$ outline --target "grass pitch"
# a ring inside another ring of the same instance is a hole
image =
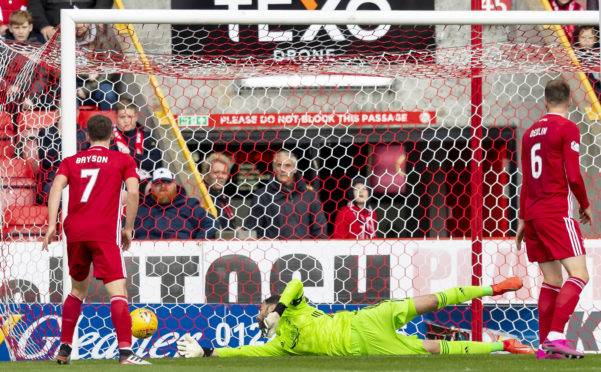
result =
[[[200,369],[208,371],[251,371],[264,372],[285,370],[290,371],[395,371],[427,372],[436,371],[450,372],[455,371],[499,371],[504,372],[535,371],[598,371],[601,364],[601,355],[587,355],[582,360],[536,360],[534,356],[493,354],[486,355],[420,356],[375,356],[331,357],[323,356],[256,358],[203,358],[187,359],[179,358],[151,359],[152,366],[120,366],[116,360],[89,360],[75,361],[69,366],[62,366],[50,361],[38,362],[0,362],[0,371],[98,371],[107,372],[127,369],[149,371],[167,371],[171,372],[196,370]]]

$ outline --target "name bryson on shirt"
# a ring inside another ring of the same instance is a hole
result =
[[[75,163],[78,164],[99,163],[108,163],[108,156],[92,155],[88,156],[85,156],[77,157]]]

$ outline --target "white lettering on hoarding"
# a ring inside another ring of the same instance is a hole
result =
[[[331,24],[314,24],[308,26],[299,38],[301,42],[314,42],[322,27],[332,41],[344,41],[345,37],[339,26]],[[270,30],[269,24],[259,24],[257,36],[259,42],[272,43],[294,43],[294,33],[289,30]],[[315,57],[322,58],[334,55],[334,49],[299,50],[291,49],[275,49],[273,58],[277,60]],[[358,25],[346,25],[347,29],[355,39],[363,41],[375,41],[386,35],[390,29],[390,25],[379,25],[374,29],[366,29]],[[380,11],[390,11],[391,7],[388,1],[384,0],[350,0],[346,6],[345,11],[355,11],[360,9],[363,4],[374,4]],[[241,5],[247,6],[252,5],[252,0],[214,0],[215,6],[227,6],[229,10],[238,10]],[[258,0],[256,10],[268,12],[271,5],[290,5],[292,0]],[[240,42],[239,24],[228,24],[228,36],[231,41],[236,43]],[[321,11],[332,11],[337,10],[341,0],[328,0],[321,6]]]
[[[38,359],[46,356],[51,348],[60,338],[51,336],[43,337],[44,341],[44,345],[41,349],[38,347],[31,347],[31,338],[34,332],[41,325],[46,323],[47,321],[54,320],[60,325],[61,319],[59,315],[49,315],[41,317],[35,321],[28,327],[25,330],[21,336],[17,344],[19,349],[19,354],[25,356],[26,359]],[[40,350],[32,353],[32,350]],[[38,342],[34,340],[34,344]]]
[[[149,351],[149,357],[154,358],[162,358],[170,355],[166,354],[160,354],[159,349],[176,343],[180,337],[179,333],[175,332],[170,332],[165,334],[160,337],[155,341]]]
[[[91,359],[109,359],[113,358],[117,356],[118,348],[118,343],[114,332],[111,332],[103,337],[97,342],[94,345],[91,352]]]

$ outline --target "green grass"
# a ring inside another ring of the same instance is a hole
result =
[[[147,371],[166,371],[171,372],[196,370],[215,371],[231,371],[235,372],[248,371],[266,372],[287,370],[292,371],[407,371],[418,372],[443,371],[499,371],[504,372],[535,371],[598,371],[601,364],[601,355],[587,355],[582,360],[536,360],[534,356],[493,354],[495,355],[413,356],[402,356],[312,357],[244,358],[207,358],[191,359],[175,358],[151,360],[152,366],[121,366],[114,360],[95,360],[75,361],[69,366],[60,366],[52,362],[0,362],[0,371],[90,371],[99,372],[122,371],[129,368]]]

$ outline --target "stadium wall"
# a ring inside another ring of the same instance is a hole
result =
[[[291,277],[303,280],[307,298],[327,312],[343,309],[351,310],[382,299],[411,297],[439,291],[452,286],[470,284],[471,264],[469,260],[472,243],[468,240],[380,240],[377,245],[370,241],[252,241],[238,242],[216,241],[157,241],[135,242],[125,258],[129,273],[128,288],[133,308],[144,306],[155,310],[159,319],[159,331],[150,339],[136,341],[135,347],[140,354],[152,357],[175,356],[174,342],[186,332],[193,332],[198,339],[215,340],[217,346],[264,343],[254,322],[259,302],[273,291],[280,293]],[[13,330],[15,345],[30,358],[46,359],[52,356],[58,344],[60,309],[62,271],[62,246],[56,242],[48,252],[41,252],[38,242],[19,242],[9,246],[9,252],[20,252],[14,258],[11,278],[0,278],[3,285],[12,286],[13,291],[0,290],[3,295],[2,314],[18,314],[13,320],[21,325]],[[537,267],[527,262],[524,252],[515,252],[512,239],[484,241],[483,284],[491,283],[498,279],[516,275],[524,278],[524,288],[518,292],[484,299],[484,340],[491,340],[500,335],[510,335],[536,345],[536,299],[540,278]],[[80,358],[110,358],[116,355],[116,339],[109,325],[110,301],[96,281],[79,322]],[[601,314],[601,278],[592,277],[584,292],[574,317],[570,320],[568,337],[580,340],[585,351],[599,351],[595,338],[601,338],[597,325]],[[469,307],[456,307],[414,321],[403,331],[424,336],[429,322],[447,323],[470,329]],[[601,264],[601,240],[588,238],[585,242],[588,252],[589,267],[594,268]],[[0,344],[0,359],[8,356],[5,344]]]

